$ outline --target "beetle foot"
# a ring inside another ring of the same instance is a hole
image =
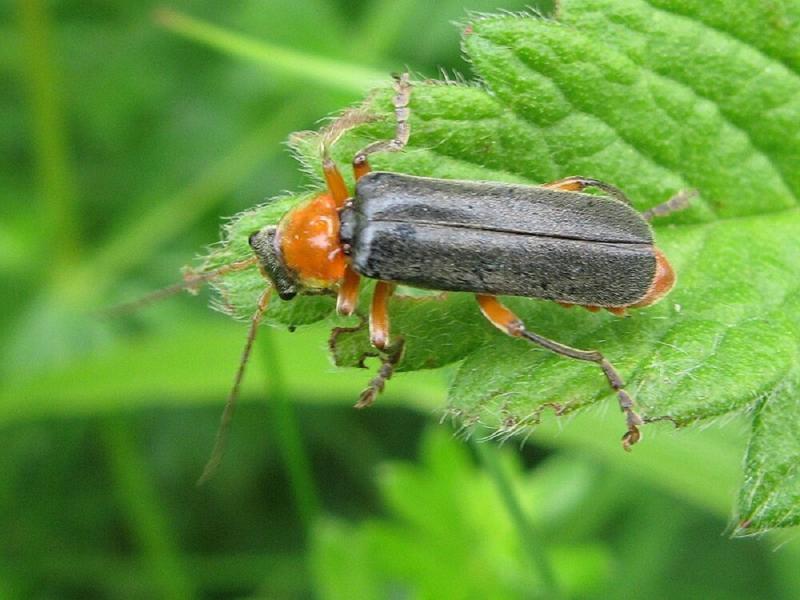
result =
[[[357,402],[354,406],[359,409],[370,406],[374,401],[378,394],[382,392],[386,383],[392,376],[397,365],[402,358],[404,351],[405,344],[403,338],[398,337],[385,352],[382,357],[382,362],[377,374],[369,383],[366,389],[362,391]]]
[[[370,384],[366,389],[362,391],[357,402],[354,406],[355,408],[360,409],[366,408],[372,405],[378,394],[382,391],[384,386],[373,386],[373,382],[370,382]]]
[[[622,446],[625,451],[631,451],[631,447],[640,441],[642,436],[639,427],[644,424],[643,419],[634,411],[630,407],[625,409],[628,431],[622,436]]]
[[[633,445],[639,442],[641,438],[641,433],[637,427],[633,426],[623,435],[622,440],[622,444],[623,448],[626,452],[630,452]]]

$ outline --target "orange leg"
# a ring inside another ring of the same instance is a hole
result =
[[[541,187],[556,189],[563,191],[572,191],[579,192],[588,187],[594,187],[603,191],[609,195],[630,205],[631,203],[627,196],[619,188],[595,179],[578,176],[573,176],[544,184]]]
[[[345,269],[344,278],[340,286],[337,297],[337,304],[336,309],[338,314],[348,316],[353,313],[357,305],[360,282],[360,275],[356,272],[348,265]]]
[[[403,356],[405,345],[403,338],[399,336],[394,336],[391,344],[377,354],[381,359],[381,365],[375,376],[361,393],[358,401],[355,405],[356,408],[364,408],[372,404],[377,396],[384,388],[386,383],[392,376],[397,365],[401,360]],[[331,333],[329,343],[331,351],[335,356],[338,339],[341,334],[358,332],[367,325],[363,319],[357,326],[346,328],[335,328]],[[365,352],[359,357],[358,364],[361,368],[365,368],[364,360],[369,357],[377,355],[373,352]]]
[[[382,140],[371,143],[356,154],[353,160],[353,167],[356,180],[371,171],[368,159],[368,155],[378,152],[388,151],[393,152],[401,150],[407,143],[410,135],[409,110],[409,104],[411,92],[411,86],[408,72],[395,76],[395,96],[393,101],[396,119],[396,126],[395,137],[390,140]]]
[[[541,185],[541,187],[556,189],[564,191],[581,191],[587,187],[595,187],[620,200],[630,205],[630,201],[624,193],[619,188],[595,179],[573,176]],[[687,208],[691,200],[698,195],[697,190],[682,190],[666,201],[647,210],[641,212],[642,217],[649,222],[655,217],[662,217]]]
[[[610,385],[617,392],[620,409],[625,413],[628,430],[622,439],[623,448],[627,450],[641,439],[641,434],[638,427],[644,423],[641,418],[633,409],[633,401],[629,395],[624,389],[624,383],[621,377],[611,363],[605,359],[600,352],[592,350],[581,350],[564,345],[527,330],[522,320],[506,307],[494,296],[477,294],[476,296],[482,313],[493,325],[508,335],[523,338],[555,353],[578,360],[593,362],[600,366]]]
[[[377,375],[370,382],[360,395],[356,408],[364,408],[372,404],[379,393],[384,389],[386,381],[390,379],[402,357],[404,349],[404,341],[399,337],[390,344],[389,339],[389,332],[390,328],[388,312],[388,302],[396,287],[394,283],[379,281],[376,285],[373,296],[369,319],[369,325],[370,339],[373,346],[381,351],[382,363]]]
[[[341,174],[333,161],[330,157],[323,158],[323,172],[329,192],[337,208],[343,207],[349,196],[345,183]]]
[[[389,335],[390,327],[388,311],[388,302],[396,287],[394,283],[380,281],[376,284],[371,307],[369,321],[370,339],[373,346],[382,352],[382,363],[378,373],[370,382],[367,387],[361,394],[355,406],[360,409],[372,404],[375,398],[384,388],[386,381],[391,378],[396,366],[401,360],[404,348],[404,341],[399,337],[393,344],[389,344]]]
[[[373,296],[369,319],[370,340],[373,346],[380,350],[384,350],[389,345],[389,337],[390,327],[388,309],[388,302],[396,286],[395,284],[383,281],[379,281],[376,285]]]
[[[356,307],[357,303],[360,280],[360,276],[348,265],[345,269],[345,274],[339,289],[336,308],[338,313],[346,316],[352,314]],[[323,171],[329,192],[337,208],[343,207],[349,196],[345,183],[341,174],[332,159],[326,156],[323,161]]]
[[[397,123],[395,138],[391,140],[383,140],[375,142],[358,152],[353,161],[354,176],[356,181],[371,171],[367,156],[373,153],[381,151],[397,151],[402,149],[407,143],[410,133],[410,126],[408,122],[409,112],[408,106],[411,88],[408,73],[403,73],[396,78],[394,104]],[[356,308],[360,277],[349,265],[345,272],[345,276],[339,291],[337,301],[337,313],[344,315],[350,315]],[[326,155],[323,167],[328,188],[336,203],[337,207],[342,207],[349,197],[342,177],[332,160]],[[343,125],[347,125],[350,119],[355,125],[365,120],[356,114],[357,118],[345,119]]]

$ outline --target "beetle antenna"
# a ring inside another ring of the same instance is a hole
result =
[[[251,354],[259,324],[268,305],[272,289],[271,286],[264,291],[259,299],[257,308],[252,318],[245,346],[243,350],[239,366],[232,387],[230,391],[220,420],[220,424],[216,434],[215,442],[209,459],[205,466],[202,474],[197,482],[197,486],[201,486],[213,476],[220,464],[226,448],[228,435],[245,370]]]
[[[258,260],[256,256],[247,259],[231,263],[210,271],[196,271],[190,270],[186,271],[182,281],[167,286],[149,293],[135,300],[119,304],[102,310],[101,315],[108,317],[115,317],[133,312],[184,291],[196,294],[200,285],[229,273],[243,270],[256,264]]]

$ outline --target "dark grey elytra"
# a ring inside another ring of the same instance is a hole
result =
[[[353,268],[365,277],[433,289],[541,298],[579,305],[622,306],[634,304],[646,295],[657,271],[651,227],[638,211],[617,198],[522,185],[434,179],[387,172],[373,172],[359,179],[354,197],[341,214],[341,237],[351,257]]]

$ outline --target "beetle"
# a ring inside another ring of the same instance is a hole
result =
[[[504,334],[533,343],[562,356],[598,364],[616,395],[628,426],[621,443],[626,450],[639,441],[642,422],[616,368],[598,351],[573,348],[537,334],[499,300],[500,294],[552,300],[566,307],[582,306],[594,312],[602,308],[621,317],[628,309],[650,306],[664,297],[675,284],[676,276],[664,253],[655,246],[649,220],[685,208],[692,193],[682,192],[663,203],[640,214],[620,189],[596,179],[574,176],[538,186],[437,179],[371,170],[368,157],[377,152],[402,150],[410,137],[409,108],[411,85],[408,72],[395,77],[394,107],[396,126],[394,139],[373,142],[356,154],[352,164],[357,186],[351,196],[329,150],[344,132],[369,119],[357,111],[347,112],[321,134],[322,169],[328,190],[290,209],[277,223],[252,233],[248,239],[254,256],[212,271],[191,274],[174,289],[191,287],[230,272],[257,266],[270,284],[260,296],[242,357],[222,418],[212,455],[200,480],[208,479],[220,462],[240,385],[257,330],[273,289],[284,302],[300,294],[332,293],[337,295],[336,311],[342,316],[354,313],[362,277],[376,280],[368,318],[370,341],[382,358],[379,372],[362,393],[356,407],[370,406],[403,357],[403,337],[390,334],[389,301],[398,284],[444,291],[475,293],[479,310],[487,320]],[[586,188],[597,188],[603,195],[582,193]]]

